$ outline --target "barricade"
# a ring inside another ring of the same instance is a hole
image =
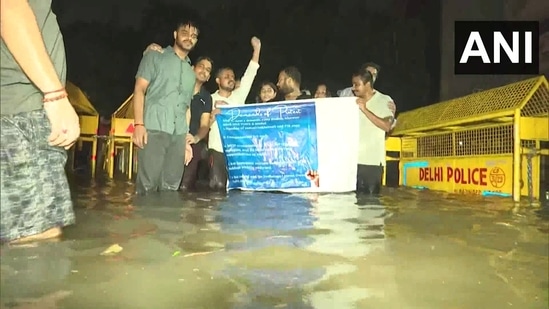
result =
[[[527,196],[532,200],[545,198],[548,184],[548,176],[546,170],[549,163],[549,96],[548,83],[545,77],[540,76],[489,90],[478,92],[459,98],[401,113],[392,135],[401,138],[400,169],[400,184],[405,186],[465,194],[475,194],[487,196],[512,196],[515,201],[520,201],[521,196]]]
[[[75,150],[81,151],[83,148],[83,143],[91,143],[90,159],[91,177],[95,177],[97,157],[97,149],[98,139],[97,135],[99,124],[99,114],[87,97],[78,87],[70,82],[67,82],[66,89],[69,99],[75,110],[79,116],[80,128],[80,135],[75,146],[71,148],[69,156],[70,156],[69,164],[72,171],[74,167]]]
[[[108,153],[106,157],[105,163],[109,178],[113,178],[115,169],[115,161],[118,161],[118,169],[126,175],[128,179],[132,179],[134,171],[134,152],[135,148],[132,141],[132,135],[134,130],[133,101],[133,94],[113,113],[111,120],[111,129],[108,140]]]

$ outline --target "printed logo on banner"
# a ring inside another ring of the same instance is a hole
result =
[[[229,189],[275,190],[280,189],[311,188],[315,183],[307,176],[318,171],[316,111],[314,102],[288,104],[280,103],[253,105],[223,108],[217,118],[228,169],[229,179]]]
[[[454,44],[455,51],[454,70],[455,74],[474,74],[478,75],[499,74],[539,74],[539,23],[535,21],[456,21]]]

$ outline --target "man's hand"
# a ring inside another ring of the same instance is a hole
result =
[[[260,50],[261,48],[261,43],[260,39],[254,36],[251,40],[251,44],[254,50]]]
[[[214,102],[214,108],[217,108],[219,106],[230,105],[227,102],[219,100],[218,100]]]
[[[229,105],[228,103],[224,101],[218,100],[219,101],[215,101],[213,105],[214,107],[210,115],[210,128],[216,120],[216,115],[220,114],[221,112],[221,111],[218,107],[218,106]]]
[[[189,144],[195,144],[199,142],[199,138],[198,137],[193,135],[189,133],[187,133],[186,138],[186,142]]]
[[[144,147],[147,143],[147,133],[146,129],[143,125],[139,125],[134,127],[134,131],[132,136],[132,140],[135,145],[141,149],[145,148]]]
[[[151,43],[151,44],[147,46],[143,53],[144,54],[150,51],[154,51],[162,53],[164,52],[164,50],[159,44],[155,43]]]
[[[366,100],[365,100],[361,98],[357,98],[356,101],[357,104],[361,111],[364,111],[366,108]]]
[[[215,118],[215,116],[221,113],[221,110],[217,108],[215,109],[211,112],[210,118],[216,119]]]
[[[79,137],[80,133],[80,129],[79,118],[67,97],[60,100],[52,102],[46,102],[44,105],[44,109],[51,125],[51,132],[48,141],[51,146],[55,146],[64,147],[65,149],[69,149]]]
[[[185,166],[187,166],[193,158],[193,151],[191,145],[188,143],[186,143],[185,156]]]

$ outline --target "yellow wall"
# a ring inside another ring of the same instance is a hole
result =
[[[512,189],[513,157],[510,155],[494,156],[468,158],[453,158],[421,159],[401,162],[402,185],[464,194],[485,195],[491,195],[512,196]]]

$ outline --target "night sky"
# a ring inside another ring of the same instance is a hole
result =
[[[217,0],[162,0],[158,1],[136,0],[53,0],[53,7],[62,28],[67,52],[68,78],[82,89],[101,113],[107,115],[113,112],[132,92],[134,78],[143,50],[149,43],[156,42],[165,46],[173,44],[172,33],[176,19],[188,17],[199,22],[201,33],[196,49],[191,54],[191,59],[204,55],[214,58],[214,69],[223,66],[233,67],[238,77],[242,74],[251,56],[250,37],[255,35],[262,39],[261,67],[247,101],[253,101],[260,83],[267,80],[276,83],[278,73],[284,66],[295,65],[300,69],[304,83],[302,87],[313,91],[318,83],[326,82],[333,92],[349,86],[352,73],[363,63],[370,61],[380,64],[382,68],[376,88],[394,97],[400,111],[412,109],[438,100],[440,67],[440,3],[426,0],[379,0],[375,1],[353,0],[284,0],[272,1],[250,0],[229,1]],[[212,77],[206,88],[213,92],[217,88]]]

